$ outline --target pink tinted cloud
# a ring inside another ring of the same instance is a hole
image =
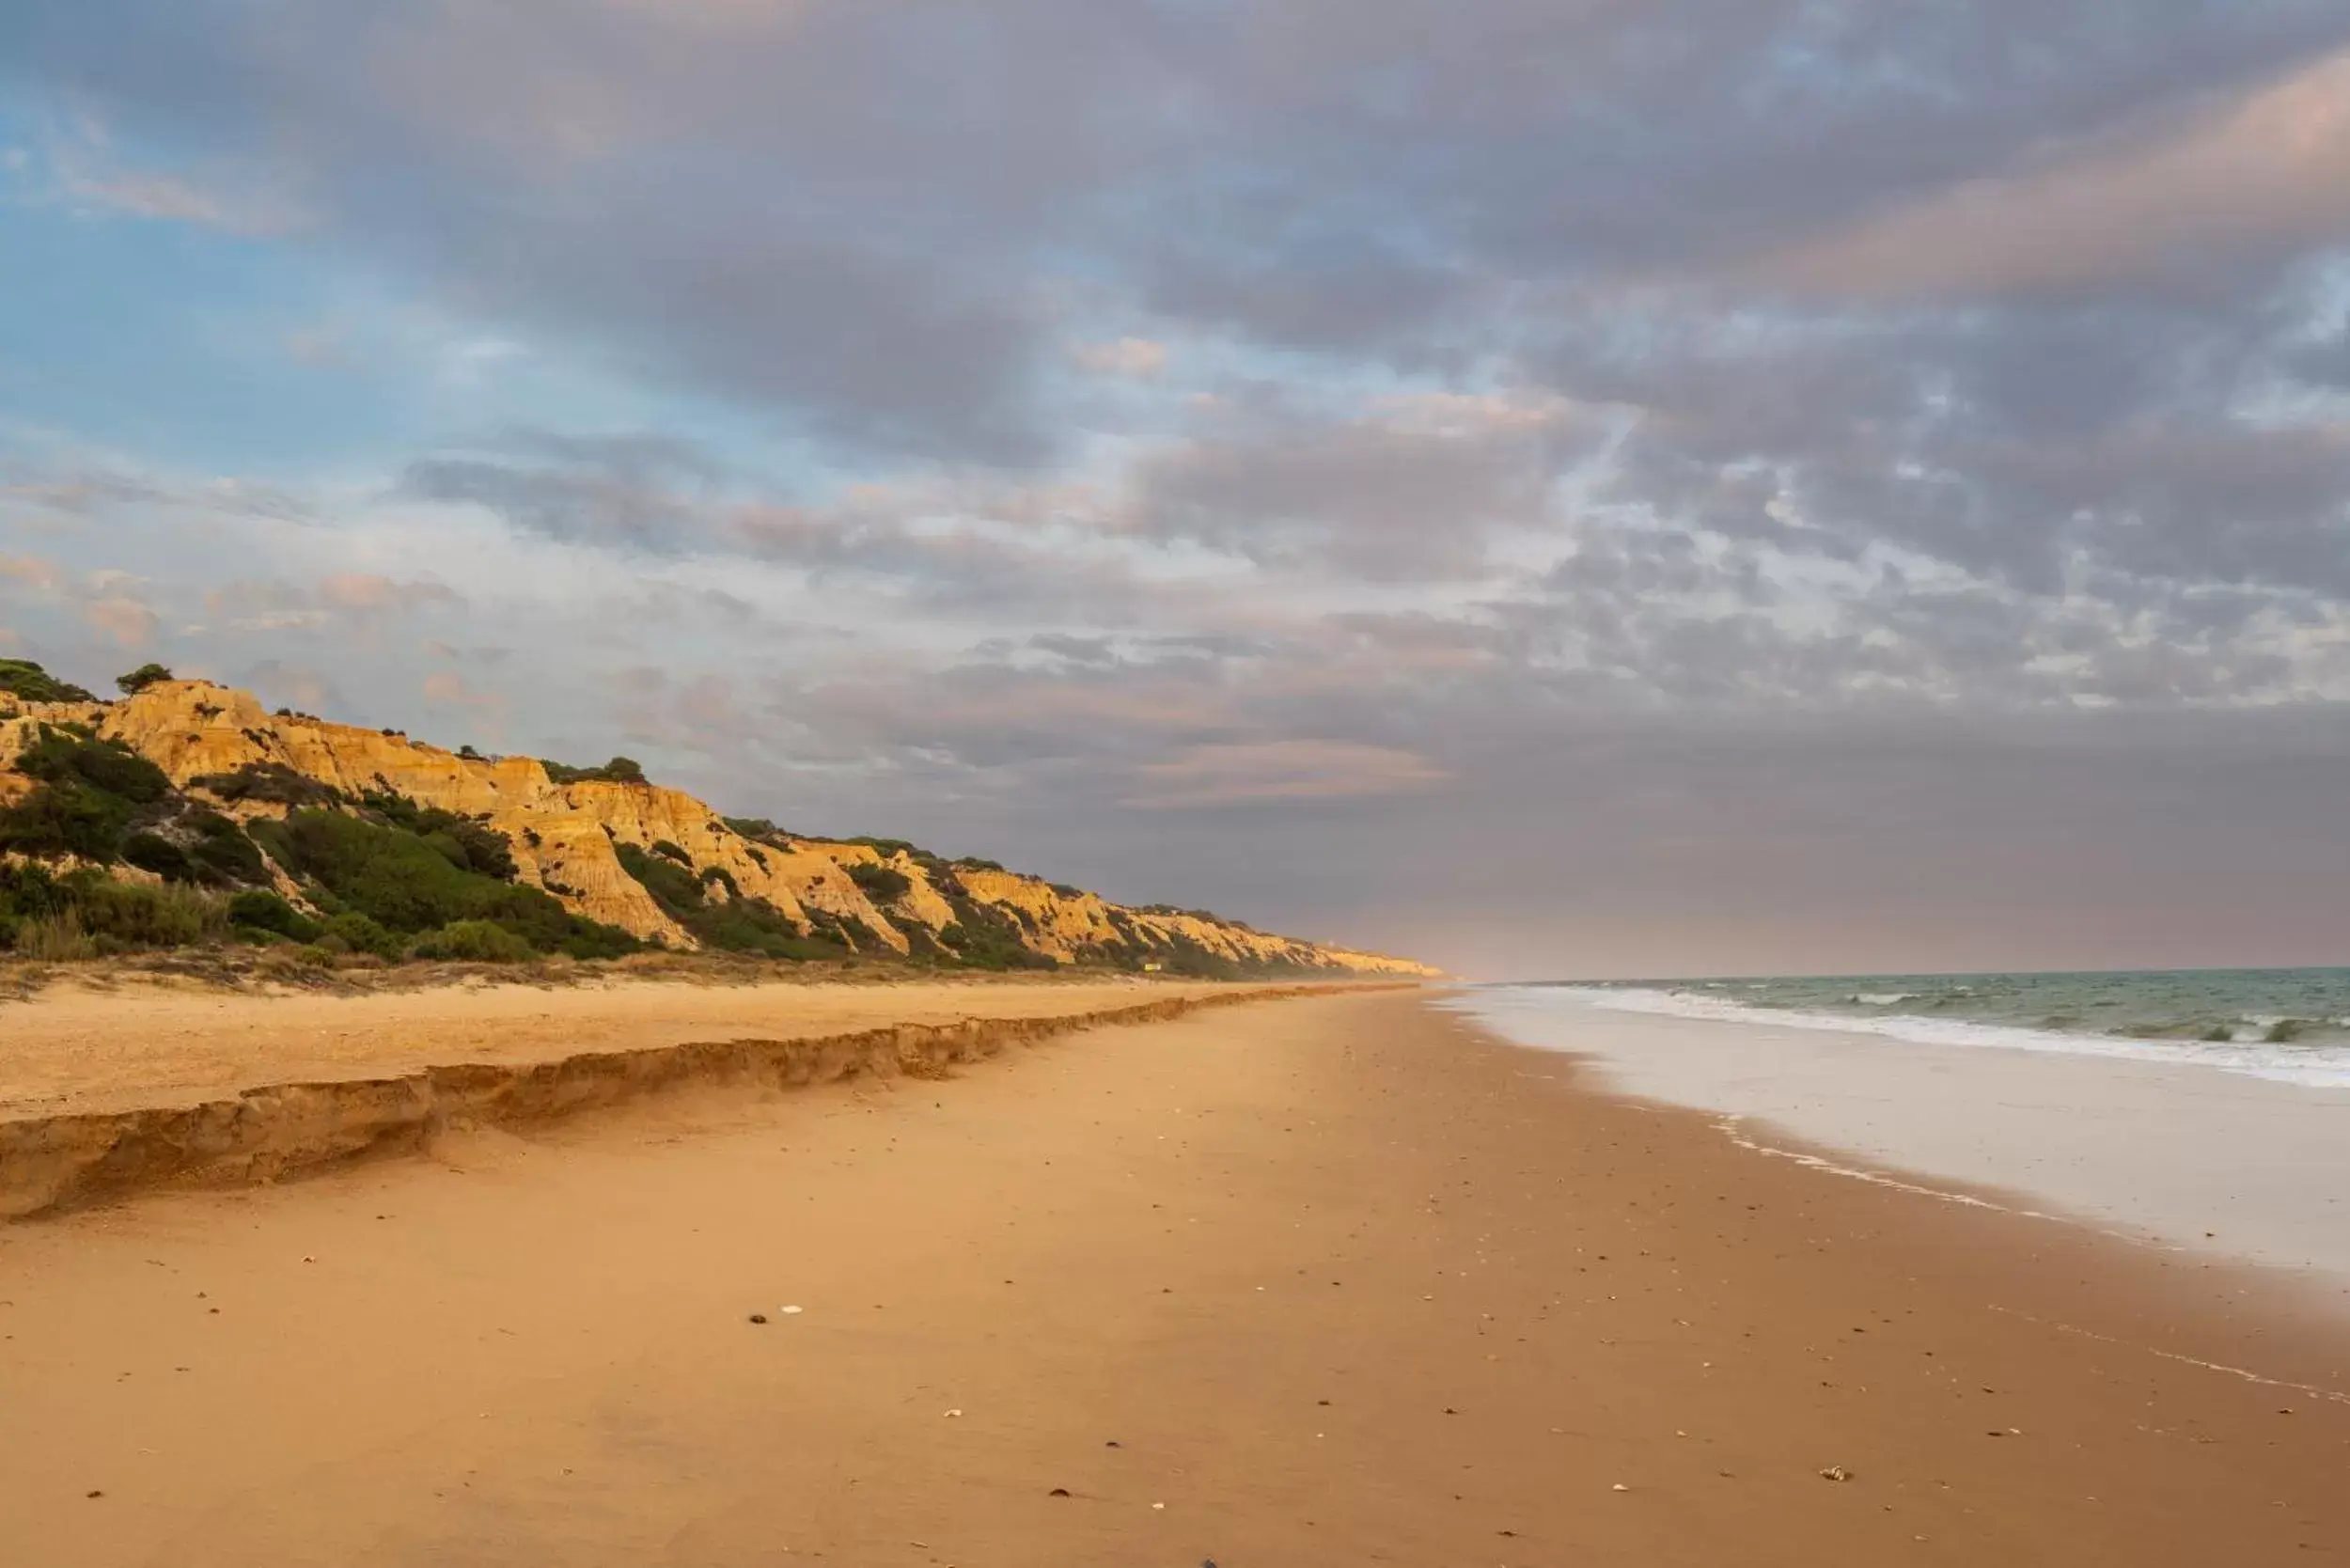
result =
[[[1801,288],[1841,293],[1909,295],[2060,290],[2295,254],[2350,233],[2350,50],[2321,59],[2181,124],[2057,150],[2032,168],[1969,181],[1843,232],[1771,257],[1760,268],[1766,276]]]
[[[428,581],[401,582],[381,574],[346,573],[330,576],[319,583],[318,595],[324,604],[340,610],[362,613],[404,610],[429,603],[462,604],[459,594],[443,584]]]
[[[0,580],[15,582],[41,590],[55,590],[61,581],[59,570],[48,561],[33,557],[0,557]]]
[[[83,615],[91,625],[110,636],[124,649],[143,648],[152,641],[160,623],[157,614],[146,604],[125,597],[112,596],[89,601],[83,607]]]

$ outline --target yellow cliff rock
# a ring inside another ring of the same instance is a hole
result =
[[[557,783],[539,760],[464,756],[392,732],[338,724],[287,710],[268,711],[251,694],[200,681],[164,681],[114,703],[0,702],[0,807],[24,792],[30,782],[5,769],[44,722],[83,724],[149,758],[182,790],[210,798],[230,816],[285,815],[286,804],[216,795],[204,782],[253,769],[282,769],[351,798],[384,792],[478,821],[508,837],[520,882],[546,890],[575,913],[681,949],[697,945],[619,861],[619,846],[673,847],[701,880],[708,898],[762,900],[803,931],[823,924],[866,949],[936,950],[959,921],[955,896],[1007,921],[1022,947],[1061,964],[1097,958],[1169,964],[1196,954],[1252,966],[1277,964],[1347,972],[1424,976],[1435,971],[1410,962],[1279,937],[1191,914],[1129,909],[1017,872],[937,861],[872,844],[740,834],[708,805],[680,791],[644,782],[594,778]],[[883,908],[857,881],[860,875],[886,895]],[[895,873],[904,886],[860,870],[865,866]]]

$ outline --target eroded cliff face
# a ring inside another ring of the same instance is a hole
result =
[[[23,748],[39,723],[79,723],[129,745],[159,766],[178,787],[240,819],[287,814],[289,804],[238,795],[217,782],[257,770],[281,769],[350,798],[383,792],[480,821],[509,838],[520,882],[544,889],[575,913],[681,949],[697,945],[620,863],[619,846],[680,851],[712,899],[761,900],[803,930],[824,925],[868,951],[954,950],[975,916],[991,918],[1026,950],[1062,964],[1095,959],[1171,966],[1198,954],[1251,967],[1274,965],[1409,976],[1434,974],[1423,964],[1266,934],[1190,913],[1128,909],[1016,872],[931,859],[896,849],[776,835],[745,838],[705,803],[672,788],[610,779],[556,781],[536,759],[463,756],[408,737],[264,708],[251,694],[201,681],[161,682],[116,703],[14,703],[17,718],[0,718],[0,770]],[[0,805],[18,777],[0,771]]]

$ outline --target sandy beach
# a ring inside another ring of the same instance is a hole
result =
[[[883,1080],[753,1099],[686,1093],[536,1130],[451,1135],[430,1151],[269,1189],[166,1194],[0,1230],[0,1501],[10,1561],[30,1564],[991,1564],[2118,1563],[2315,1563],[2350,1556],[2350,1325],[2291,1278],[1821,1172],[1729,1141],[1706,1116],[1601,1093],[1574,1058],[1504,1045],[1410,993],[1270,1001],[1052,1040],[933,1080]]]
[[[478,979],[453,985],[353,995],[278,994],[155,983],[55,986],[23,1001],[0,1004],[0,1118],[99,1112],[184,1103],[277,1082],[344,1079],[415,1070],[430,1062],[536,1063],[585,1052],[646,1048],[728,1037],[804,1038],[889,1024],[936,1024],[970,1017],[1009,1018],[1062,1015],[1129,1004],[1139,997],[1193,996],[1230,987],[1167,980],[971,976],[927,981],[769,981],[746,983],[616,978],[552,987]]]

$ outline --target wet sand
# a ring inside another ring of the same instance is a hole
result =
[[[1613,1011],[1559,987],[1466,989],[1447,1003],[1518,1043],[1575,1051],[1616,1090],[1746,1120],[1763,1142],[1792,1137],[1904,1170],[1952,1190],[1982,1186],[2023,1195],[2009,1206],[2047,1211],[2154,1245],[2301,1273],[2350,1317],[2350,1088],[2271,1080],[2215,1067],[2099,1054],[2092,1039],[2076,1050],[1945,1043],[1769,1023],[1767,1015],[1727,1019]]]
[[[1199,1563],[2274,1563],[2339,1561],[2350,1549],[2350,1330],[2281,1278],[1825,1174],[1737,1147],[1703,1118],[1596,1093],[1571,1059],[1501,1045],[1406,995],[1271,1002],[1058,1039],[936,1081],[899,1080],[741,1103],[691,1095],[536,1134],[453,1137],[426,1158],[379,1163],[277,1189],[166,1196],[0,1230],[0,1509],[11,1564]]]

